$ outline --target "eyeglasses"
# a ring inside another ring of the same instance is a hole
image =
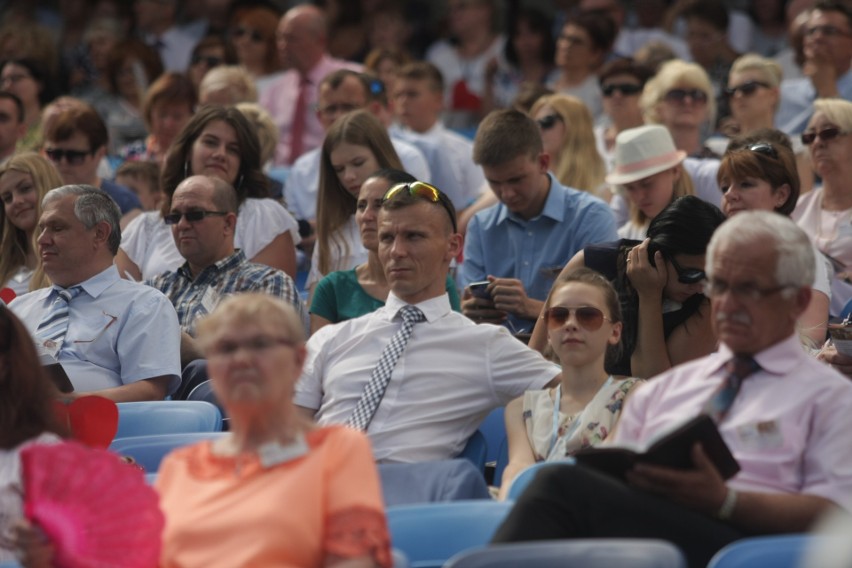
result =
[[[819,33],[821,33],[828,37],[849,37],[852,33],[846,30],[841,29],[831,25],[817,25],[809,27],[805,30],[805,37],[811,37]]]
[[[554,127],[557,122],[561,122],[563,120],[561,116],[557,114],[551,114],[536,120],[541,130],[548,130]]]
[[[28,74],[24,74],[18,73],[20,74],[11,74],[4,77],[0,78],[0,85],[7,84],[5,83],[13,84],[26,79],[30,79],[33,77]]]
[[[764,142],[760,142],[751,145],[747,147],[747,150],[772,158],[777,160],[779,157],[776,149],[770,143]]]
[[[196,65],[200,63],[204,63],[207,66],[212,68],[222,64],[224,61],[222,58],[214,56],[208,56],[194,55],[191,60],[191,65]]]
[[[241,341],[224,341],[215,344],[208,349],[208,357],[229,357],[233,356],[242,348],[254,355],[264,352],[276,347],[281,346],[293,347],[297,345],[295,341],[283,338],[276,338],[265,336],[259,336]]]
[[[88,156],[94,153],[91,151],[69,150],[57,149],[45,149],[45,153],[52,162],[59,163],[64,159],[71,165],[78,165],[82,163],[87,156]]]
[[[216,211],[192,210],[194,211],[179,212],[175,212],[165,215],[164,216],[164,220],[167,225],[174,225],[179,223],[182,217],[185,217],[187,221],[192,223],[201,221],[203,219],[209,216],[225,216],[229,212]]]
[[[238,27],[233,29],[230,34],[233,39],[239,39],[247,35],[249,36],[250,40],[256,43],[262,43],[266,41],[262,35],[258,30],[242,27]]]
[[[732,86],[725,89],[724,92],[727,97],[734,97],[739,91],[744,97],[750,96],[755,93],[758,88],[770,88],[770,84],[760,81],[749,81],[737,86]]]
[[[753,284],[745,284],[732,286],[723,281],[711,279],[705,282],[703,291],[705,296],[712,298],[721,296],[729,292],[733,297],[739,301],[758,301],[786,289],[795,288],[794,286],[786,285],[764,288],[759,287]]]
[[[695,103],[702,104],[706,103],[708,98],[706,93],[699,89],[672,89],[665,94],[664,99],[669,102],[682,103],[686,100],[687,96],[695,102]]]
[[[621,84],[610,84],[602,87],[602,92],[605,97],[610,97],[614,95],[616,91],[620,92],[624,96],[631,96],[640,93],[643,89],[643,86],[629,83],[623,83]]]
[[[801,134],[801,140],[804,145],[810,145],[818,138],[824,142],[827,142],[840,136],[848,134],[848,133],[841,130],[837,127],[828,127],[818,131],[808,131]]]
[[[577,322],[580,326],[588,331],[597,331],[602,325],[604,320],[611,321],[610,319],[604,316],[602,311],[597,308],[589,306],[575,307],[554,306],[547,309],[545,313],[545,317],[548,329],[554,329],[562,326],[570,319],[572,311]]]
[[[678,281],[683,284],[694,284],[706,279],[706,274],[704,270],[692,268],[683,268],[672,255],[669,259],[678,275]]]
[[[456,217],[454,211],[451,201],[437,188],[427,183],[419,181],[398,184],[390,188],[385,194],[382,199],[383,204],[403,192],[407,192],[409,195],[427,200],[433,203],[438,203],[442,205],[450,217],[454,233],[458,232]]]

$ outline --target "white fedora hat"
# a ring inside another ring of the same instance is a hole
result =
[[[676,149],[671,135],[665,127],[660,125],[647,125],[625,130],[616,136],[615,159],[615,169],[605,177],[607,183],[614,185],[621,185],[633,182],[650,176],[680,164],[688,154],[684,151]]]

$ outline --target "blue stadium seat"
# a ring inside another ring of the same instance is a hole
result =
[[[116,439],[128,437],[162,434],[197,432],[217,432],[222,430],[222,414],[216,406],[207,402],[195,401],[143,401],[135,402],[118,403],[119,419]]]
[[[206,440],[213,439],[226,435],[222,432],[196,432],[192,433],[162,434],[158,435],[129,437],[114,440],[108,449],[113,452],[120,455],[132,457],[148,474],[157,472],[164,456],[174,449]]]
[[[707,568],[748,568],[752,567],[769,568],[796,568],[801,566],[800,561],[804,555],[807,547],[813,537],[806,534],[787,535],[746,538],[732,543],[720,550],[710,561]]]

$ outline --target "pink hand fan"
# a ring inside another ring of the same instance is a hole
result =
[[[98,396],[91,395],[78,398],[67,404],[59,400],[54,401],[54,407],[58,420],[67,427],[74,439],[88,446],[98,448],[107,448],[112,441],[117,431],[119,418],[116,404],[111,400]]]
[[[60,568],[152,568],[158,564],[164,519],[158,505],[158,495],[146,483],[141,472],[123,463],[116,455],[104,450],[91,448],[71,441],[49,445],[34,444],[23,449],[21,455],[25,516],[40,526],[55,547],[54,565]]]

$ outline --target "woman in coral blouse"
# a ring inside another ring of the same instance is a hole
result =
[[[166,521],[160,567],[220,566],[387,567],[391,564],[390,545],[378,477],[368,439],[361,433],[343,426],[317,427],[299,414],[291,399],[306,356],[300,319],[290,307],[275,298],[259,294],[242,294],[227,299],[199,326],[198,337],[208,358],[209,372],[215,393],[230,417],[230,433],[225,437],[176,450],[163,462],[156,480]]]

